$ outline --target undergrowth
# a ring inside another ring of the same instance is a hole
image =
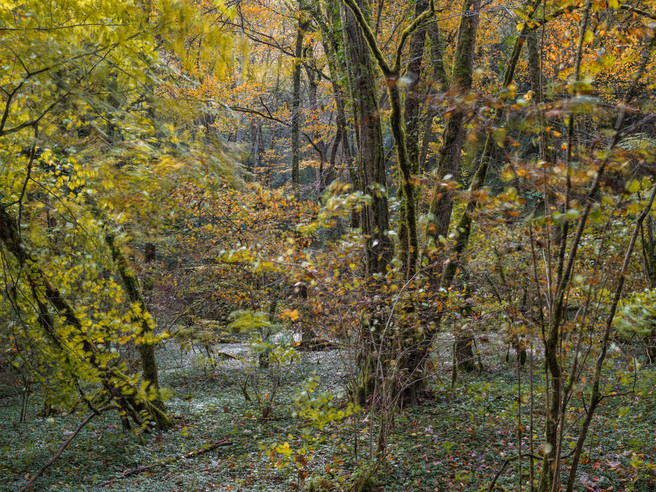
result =
[[[161,379],[172,395],[167,404],[176,424],[170,432],[137,435],[123,432],[117,415],[107,414],[90,422],[53,466],[37,481],[34,490],[184,491],[189,490],[346,490],[363,470],[375,436],[370,433],[375,423],[363,412],[336,414],[346,408],[347,365],[339,351],[302,352],[299,364],[279,374],[280,389],[265,419],[257,401],[245,399],[243,388],[252,382],[242,362],[229,358],[213,366],[168,348],[160,352]],[[455,389],[451,388],[448,366],[437,367],[430,390],[418,403],[399,412],[387,448],[387,463],[374,475],[373,490],[398,491],[485,490],[502,467],[495,490],[518,490],[520,480],[526,491],[530,473],[529,459],[516,460],[519,450],[518,429],[522,433],[521,453],[531,451],[530,434],[531,408],[528,366],[521,368],[521,406],[518,397],[518,375],[515,364],[503,362],[503,354],[490,350],[484,356],[485,371],[459,375]],[[656,490],[656,444],[655,375],[653,369],[642,368],[627,377],[625,357],[620,354],[610,362],[607,391],[619,395],[605,398],[596,416],[579,473],[580,490]],[[31,395],[27,423],[19,423],[21,401],[17,395],[3,397],[0,407],[0,490],[16,490],[50,458],[83,418],[83,413],[39,417],[39,395]],[[315,400],[332,406],[324,425],[308,430],[308,419],[298,413],[299,391],[309,386],[327,396]],[[537,362],[533,369],[533,419],[535,429],[540,429],[544,411],[543,368]],[[232,443],[185,460],[182,455],[227,439]],[[565,440],[564,455],[578,425],[575,402]],[[130,469],[161,463],[141,473],[120,477]],[[533,453],[539,454],[542,436],[533,434]],[[221,349],[238,353],[242,348],[232,344]],[[256,384],[266,384],[264,372]]]

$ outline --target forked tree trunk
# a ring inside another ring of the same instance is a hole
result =
[[[469,195],[465,210],[456,227],[458,232],[450,256],[450,260],[445,266],[439,281],[440,303],[445,304],[448,300],[449,290],[452,286],[462,260],[463,255],[469,244],[474,213],[479,203],[478,192],[484,187],[489,167],[489,163],[495,143],[491,135],[488,135],[479,162],[477,170],[472,179],[469,190]],[[408,353],[404,366],[411,375],[416,374],[416,383],[409,386],[405,393],[405,400],[414,401],[419,390],[423,388],[424,379],[419,377],[424,371],[428,356],[435,334],[440,328],[444,313],[444,309],[439,309],[434,321],[434,329],[424,331],[422,340],[417,343]],[[515,70],[528,30],[525,26],[515,44],[505,69],[502,88],[506,88],[513,80]],[[498,123],[502,117],[503,111],[500,107],[495,114],[494,123]],[[542,0],[533,0],[534,5]],[[469,0],[465,0],[466,5]]]

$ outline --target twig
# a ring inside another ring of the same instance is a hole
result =
[[[30,488],[34,483],[43,473],[50,466],[59,458],[71,442],[91,419],[97,415],[99,415],[104,411],[115,408],[117,408],[113,405],[109,405],[101,408],[91,413],[80,423],[76,429],[62,445],[52,458],[41,467],[38,471],[19,491],[23,492]]]
[[[496,474],[493,480],[488,488],[488,492],[493,492],[495,486],[497,481],[502,474],[505,469],[510,462],[520,457],[529,457],[533,459],[541,459],[541,457],[533,455],[530,453],[524,453],[524,454],[513,456],[505,460],[505,461],[500,470]]]
[[[153,468],[164,465],[183,459],[187,459],[202,455],[219,447],[232,445],[233,441],[225,438],[224,440],[215,442],[206,447],[184,454],[169,458],[160,462],[142,466],[129,470],[114,478],[102,484],[101,486],[109,485],[115,481],[127,477],[136,475]]]

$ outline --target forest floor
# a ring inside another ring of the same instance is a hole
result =
[[[316,391],[334,395],[330,403],[338,409],[345,399],[345,387],[352,365],[342,351],[300,352],[300,360],[272,369],[255,369],[239,360],[226,358],[212,368],[198,351],[183,353],[172,343],[160,352],[161,381],[172,393],[167,405],[176,425],[170,431],[137,435],[123,432],[116,414],[93,419],[72,442],[61,458],[40,477],[31,490],[204,491],[307,490],[310,481],[330,483],[334,490],[343,490],[369,453],[377,420],[360,414],[320,429],[295,416],[294,400],[304,382],[315,373],[319,378]],[[505,349],[492,344],[481,346],[484,371],[460,375],[452,392],[449,362],[437,363],[426,398],[396,415],[394,432],[389,436],[387,465],[377,474],[376,491],[472,491],[485,490],[506,463],[494,490],[519,490],[518,441],[518,373],[521,379],[521,426],[528,430],[530,422],[530,373],[528,364],[518,372],[515,362],[505,363]],[[596,415],[584,452],[576,490],[656,490],[656,375],[651,367],[628,373],[627,355],[619,352],[610,364],[607,390],[624,396],[605,398]],[[17,491],[56,451],[84,417],[82,413],[65,416],[39,417],[39,395],[31,395],[26,423],[19,423],[21,397],[0,392],[0,490]],[[534,420],[534,453],[539,452],[543,407],[543,368],[536,355],[533,368]],[[573,444],[578,414],[572,412],[572,427],[565,434],[565,454]],[[247,346],[233,343],[217,350],[238,356]],[[521,480],[524,490],[530,474],[528,459],[521,462]],[[186,458],[181,456],[214,444],[220,444],[215,449]],[[521,453],[529,452],[529,431],[524,432]],[[265,420],[261,416],[273,393],[272,412]],[[157,465],[124,478],[124,472],[148,465]],[[272,376],[280,380],[276,392],[271,385]],[[303,458],[295,459],[300,448],[307,450]],[[574,409],[584,406],[580,400],[573,402]],[[270,449],[280,450],[271,457]]]

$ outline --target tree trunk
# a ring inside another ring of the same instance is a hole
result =
[[[411,164],[413,173],[416,175],[419,171],[418,161],[419,157],[419,138],[420,116],[421,88],[419,83],[421,79],[421,72],[427,29],[421,28],[416,30],[412,37],[409,54],[409,60],[406,77],[409,79],[405,104],[406,142],[408,158]],[[417,0],[415,8],[415,18],[419,16],[428,9],[428,0]]]
[[[432,128],[433,117],[437,114],[436,110],[432,108],[432,98],[437,94],[434,85],[439,85],[439,92],[444,92],[449,85],[449,81],[444,64],[443,55],[443,46],[439,30],[438,24],[434,22],[428,25],[428,36],[430,43],[430,60],[432,68],[431,76],[433,85],[428,93],[428,101],[429,103],[424,116],[424,127],[422,133],[421,149],[418,158],[420,171],[425,171],[427,167],[427,159],[430,139]]]
[[[410,57],[406,77],[409,81],[404,109],[406,158],[408,163],[399,163],[399,165],[406,165],[409,169],[409,175],[417,175],[420,171],[419,162],[420,93],[419,86],[426,34],[426,28],[422,27],[413,32],[409,53]],[[412,210],[406,210],[399,222],[399,258],[406,267],[408,277],[415,273],[416,262],[418,255],[418,245],[416,227],[416,211],[418,203],[418,188],[411,184]],[[417,0],[415,7],[415,18],[417,18],[428,9],[429,4],[428,0]],[[403,201],[407,199],[404,184],[399,188],[399,194]],[[394,90],[390,86],[390,91]]]
[[[115,239],[112,234],[106,233],[105,239],[125,288],[130,302],[139,306],[141,318],[141,331],[137,343],[142,369],[142,376],[147,386],[147,390],[153,406],[158,410],[154,414],[156,426],[160,429],[168,429],[172,424],[165,412],[165,406],[162,399],[158,376],[158,371],[155,354],[155,336],[154,331],[155,327],[153,319],[148,311],[143,298],[137,277],[120,249],[116,244]]]
[[[474,333],[470,330],[466,330],[465,332],[456,334],[455,347],[455,356],[458,372],[472,372],[475,368],[475,357],[473,347],[475,340]]]
[[[448,294],[462,260],[462,256],[468,246],[471,233],[472,221],[472,216],[479,202],[477,192],[483,188],[487,175],[491,153],[495,143],[489,134],[479,161],[477,170],[472,179],[469,190],[469,196],[465,211],[458,222],[456,240],[451,252],[450,259],[441,275],[439,286],[439,301],[443,306],[448,300]],[[408,361],[404,364],[410,374],[422,374],[429,350],[435,334],[439,330],[444,313],[443,309],[438,309],[434,322],[433,330],[424,332],[423,339],[414,346],[408,353]],[[507,87],[512,81],[527,31],[525,26],[516,42],[504,73],[503,88]],[[406,389],[405,400],[413,401],[423,385],[423,380],[417,377],[417,382]],[[498,108],[493,122],[498,123],[503,114],[503,108]],[[541,0],[534,0],[535,4]]]
[[[294,55],[294,59],[292,97],[291,139],[292,156],[291,173],[292,186],[296,197],[300,197],[300,101],[301,79],[301,62],[303,55],[303,41],[305,32],[308,27],[308,22],[304,18],[306,14],[303,9],[299,9],[299,16]]]
[[[351,10],[345,8],[344,17],[344,34],[348,63],[349,79],[355,119],[357,150],[357,165],[360,190],[372,197],[371,204],[363,207],[360,220],[362,232],[365,238],[365,258],[367,275],[385,273],[392,256],[392,244],[388,235],[389,222],[384,149],[378,99],[377,79],[369,48],[358,23]],[[363,0],[358,0],[358,4],[361,9],[365,7]]]
[[[434,246],[438,246],[440,237],[447,238],[453,205],[453,191],[442,187],[443,180],[449,175],[451,181],[457,181],[459,173],[464,132],[465,114],[463,108],[456,108],[451,114],[446,124],[438,157],[436,177],[438,181],[435,187],[429,210],[429,218],[426,231]],[[452,74],[451,94],[466,94],[471,90],[473,78],[473,63],[479,18],[480,0],[464,0],[462,6],[463,15],[461,19]]]

